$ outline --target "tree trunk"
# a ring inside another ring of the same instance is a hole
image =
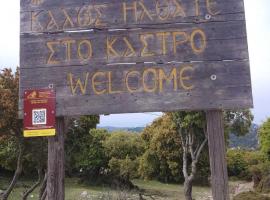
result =
[[[190,180],[185,180],[184,185],[184,190],[185,200],[192,200],[192,181]]]
[[[10,184],[1,197],[2,200],[7,200],[10,194],[14,188],[20,175],[21,175],[22,169],[22,164],[24,149],[24,147],[22,143],[22,140],[20,140],[19,143],[19,154],[17,159],[17,163],[16,170],[14,174],[13,178]]]
[[[46,191],[47,179],[47,173],[45,170],[45,173],[43,181],[40,188],[39,195],[39,200],[42,200],[42,196],[48,191]]]
[[[42,170],[40,167],[38,170],[38,181],[28,190],[23,194],[22,200],[27,200],[28,196],[40,185],[42,177]]]

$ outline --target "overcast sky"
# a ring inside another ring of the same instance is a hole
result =
[[[247,27],[249,47],[250,58],[253,88],[254,106],[253,113],[255,116],[255,122],[259,124],[266,120],[267,117],[270,117],[270,11],[269,13],[270,5],[270,0],[245,0]],[[19,0],[0,0],[0,25],[1,29],[0,34],[0,68],[9,67],[14,68],[19,65]],[[162,113],[148,113],[144,114],[131,114],[119,115],[101,116],[101,126],[117,126],[121,127],[130,126],[136,127],[137,126],[144,126],[149,123]]]

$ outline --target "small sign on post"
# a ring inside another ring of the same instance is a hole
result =
[[[38,89],[36,90],[25,90],[24,93],[24,137],[29,137],[50,136],[54,136],[56,132],[55,125],[55,92],[51,89]]]

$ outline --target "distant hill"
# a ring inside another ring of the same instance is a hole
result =
[[[243,136],[235,136],[234,134],[230,134],[229,139],[229,148],[234,148],[253,149],[257,149],[258,147],[258,134],[257,134],[259,126],[253,123],[249,133],[247,135]],[[125,131],[141,133],[145,127],[117,127],[109,126],[105,126],[103,127],[97,127],[100,128],[105,129],[110,132],[119,131]]]
[[[259,126],[253,123],[249,133],[244,136],[242,136],[238,137],[233,134],[230,134],[229,143],[229,147],[232,148],[252,149],[257,149],[258,147],[259,142],[258,141],[258,130]]]
[[[99,127],[97,128],[105,129],[110,132],[118,131],[122,131],[137,132],[142,132],[145,127],[116,127],[110,126],[107,126],[103,127]]]

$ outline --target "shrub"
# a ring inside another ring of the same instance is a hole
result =
[[[266,163],[266,158],[263,154],[258,151],[237,150],[229,150],[227,153],[228,173],[230,177],[235,177],[239,179],[248,180],[250,180],[249,181],[253,179],[255,174],[257,176],[261,170],[265,170],[265,167],[259,165],[265,165],[261,163]]]
[[[233,200],[270,200],[270,197],[267,197],[257,193],[253,192],[244,192],[242,193],[241,193],[234,197]]]
[[[245,176],[246,176],[248,168],[248,164],[246,160],[245,159],[245,155],[244,157],[245,152],[241,150],[229,150],[227,154],[228,171],[228,175],[231,176],[237,177],[241,179]]]
[[[262,163],[255,165],[253,165],[249,167],[249,171],[252,176],[252,179],[254,183],[254,188],[258,188],[257,187],[262,179],[264,177],[268,176],[270,173],[270,167],[269,169],[270,163],[268,162],[262,162]]]
[[[259,183],[256,188],[255,188],[257,192],[264,193],[269,193],[270,191],[270,175],[267,176],[262,178],[262,179]]]

